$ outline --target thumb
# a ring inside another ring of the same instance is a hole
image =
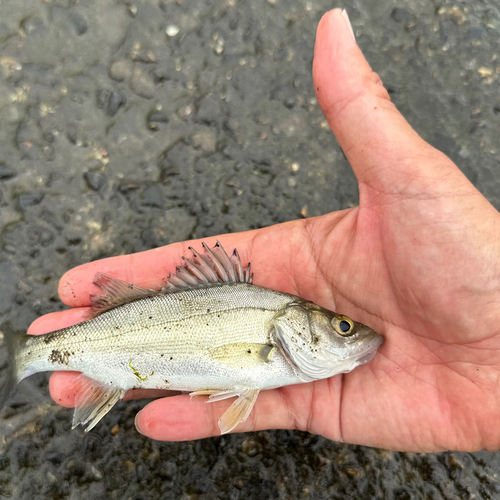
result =
[[[391,102],[388,94],[377,74],[373,72],[356,43],[347,15],[338,8],[325,14],[318,25],[313,66],[314,86],[318,102],[330,126],[348,159],[361,186],[366,185],[378,192],[399,192],[400,188],[421,179],[426,184],[451,172],[459,184],[467,180],[448,158],[421,139]]]

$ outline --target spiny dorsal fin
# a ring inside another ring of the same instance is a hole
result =
[[[166,281],[166,285],[160,290],[163,292],[171,292],[183,289],[194,288],[212,283],[253,283],[253,276],[250,272],[250,264],[244,269],[243,269],[239,255],[235,248],[230,258],[223,248],[221,244],[217,241],[215,246],[211,250],[205,243],[201,243],[205,252],[201,254],[191,247],[188,248],[192,253],[192,258],[183,257],[184,265],[176,267],[176,274],[170,273]]]
[[[104,273],[99,272],[94,276],[93,284],[100,288],[106,295],[90,295],[90,299],[92,308],[92,312],[94,316],[112,308],[139,298],[158,294],[158,291],[151,290],[147,290],[138,286],[130,284]]]

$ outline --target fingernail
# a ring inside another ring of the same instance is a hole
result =
[[[355,42],[357,42],[356,41],[352,26],[349,19],[348,15],[345,9],[343,9],[342,12],[342,16],[343,16],[351,34]]]
[[[140,410],[136,415],[135,418],[135,425],[136,429],[140,434],[144,435],[144,434],[141,430],[138,423],[139,416],[141,412]]]

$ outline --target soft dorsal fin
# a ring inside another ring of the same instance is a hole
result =
[[[100,288],[106,295],[90,295],[90,299],[92,308],[92,312],[94,316],[114,307],[142,297],[158,294],[158,291],[151,290],[147,290],[138,286],[130,284],[104,273],[99,272],[94,276],[93,284]]]
[[[226,253],[221,244],[217,241],[215,246],[211,249],[204,243],[202,244],[204,251],[202,255],[190,246],[189,249],[192,253],[192,258],[183,257],[184,265],[176,267],[176,274],[170,273],[168,278],[165,280],[166,284],[161,290],[161,292],[170,292],[188,288],[194,288],[212,283],[253,283],[253,274],[250,273],[250,264],[244,269],[237,251],[235,248],[230,258]]]

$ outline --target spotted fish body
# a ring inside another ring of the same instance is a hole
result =
[[[42,336],[9,335],[7,339],[14,359],[11,385],[39,371],[69,370],[82,372],[83,391],[77,396],[73,425],[88,424],[87,431],[96,425],[112,407],[129,389],[165,389],[188,392],[195,396],[209,395],[209,402],[234,397],[238,398],[222,417],[219,423],[222,433],[229,432],[250,413],[260,390],[307,382],[349,371],[372,358],[383,339],[369,328],[298,297],[253,285],[249,266],[243,270],[237,251],[230,258],[218,243],[212,250],[204,244],[204,254],[192,250],[193,258],[184,260],[184,265],[166,281],[166,286],[159,290],[146,290],[101,273],[97,273],[94,283],[104,291],[104,295],[91,297],[95,318]]]

